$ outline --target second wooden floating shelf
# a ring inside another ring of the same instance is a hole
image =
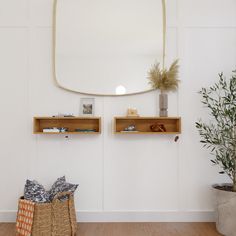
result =
[[[100,134],[101,132],[101,118],[99,117],[34,117],[33,132],[35,134]],[[66,128],[69,130],[65,132],[44,132],[43,130],[47,128],[54,128],[52,127],[63,128],[61,127]],[[95,131],[89,131],[87,132],[82,130],[93,130]],[[76,131],[77,129],[81,130],[80,132]]]
[[[115,117],[114,120],[114,133],[117,134],[180,134],[181,132],[181,118],[179,117]],[[162,132],[156,132],[152,131],[150,127],[153,125],[162,125],[166,131]],[[135,125],[136,129],[136,131],[123,131],[130,125]]]

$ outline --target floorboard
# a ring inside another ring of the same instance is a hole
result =
[[[214,223],[79,223],[77,233],[78,236],[219,236],[222,234],[217,233]],[[15,224],[11,223],[0,223],[0,236],[15,236]]]

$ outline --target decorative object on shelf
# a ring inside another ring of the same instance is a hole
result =
[[[127,116],[133,116],[138,117],[139,116],[138,111],[136,108],[128,108],[127,111]]]
[[[74,130],[76,131],[74,132],[97,132],[97,130],[95,129],[82,129],[78,128]]]
[[[51,128],[45,128],[44,127],[43,132],[47,133],[51,133],[49,132],[54,133],[61,133],[69,131],[68,130],[68,128],[62,127],[53,127]]]
[[[69,115],[64,115],[64,117],[76,117],[72,114],[67,114]]]
[[[166,132],[166,129],[164,124],[156,123],[152,125],[151,124],[150,128],[152,132]]]
[[[95,104],[95,99],[93,98],[81,98],[80,101],[80,115],[83,116],[94,116]]]
[[[164,117],[166,118],[160,117],[130,117],[124,116],[126,117],[114,117],[114,133],[117,134],[125,133],[136,134],[150,134],[154,135],[155,134],[159,135],[172,134],[180,134],[181,132],[181,118],[179,117]],[[153,126],[154,131],[151,130],[151,126]],[[135,130],[134,130],[132,126],[135,126]],[[131,131],[126,131],[126,130],[130,130]],[[154,125],[158,124],[158,126]],[[131,127],[128,129],[126,128]]]
[[[128,125],[126,128],[125,127],[123,131],[128,132],[137,132],[136,127],[134,124],[130,124],[132,125]]]
[[[60,132],[64,133],[62,132],[68,132],[69,129],[64,127],[57,128],[61,131]]]
[[[168,97],[167,93],[165,93],[161,92],[159,95],[159,116],[162,117],[168,117]]]
[[[54,117],[76,117],[71,113],[58,113],[58,115],[51,116]]]
[[[48,128],[43,128],[43,132],[46,133],[58,133],[61,131],[56,127],[51,127],[53,128],[46,127]]]
[[[149,79],[149,83],[153,89],[157,89],[160,90],[159,101],[159,116],[162,117],[167,117],[168,115],[168,96],[167,92],[177,90],[179,81],[177,78],[178,78],[178,74],[179,70],[178,60],[175,60],[171,65],[169,69],[170,70],[165,69],[163,65],[163,69],[160,69],[160,63],[158,63],[154,64],[148,73],[149,74],[148,79]]]
[[[212,119],[210,123],[206,123],[201,120],[195,123],[201,137],[201,142],[210,152],[215,157],[210,161],[215,165],[219,165],[222,169],[219,173],[228,175],[232,182],[231,184],[214,185],[213,187],[216,193],[216,227],[219,232],[224,235],[235,235],[236,229],[235,218],[236,220],[236,71],[234,71],[232,77],[228,80],[224,77],[223,73],[219,74],[219,81],[208,88],[202,88],[200,92],[202,96],[202,102],[208,109]]]

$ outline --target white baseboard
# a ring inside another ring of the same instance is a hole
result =
[[[0,211],[0,222],[15,222],[16,220],[16,211]]]
[[[215,215],[213,211],[155,211],[112,211],[108,212],[98,211],[77,211],[77,218],[79,222],[215,222]],[[16,211],[0,211],[0,222],[15,222],[16,218]]]
[[[82,211],[77,213],[77,218],[79,222],[215,222],[215,216],[213,211],[191,211],[187,212],[171,211],[164,211],[160,212],[150,211],[128,211],[124,212],[122,211],[100,212],[94,212]]]

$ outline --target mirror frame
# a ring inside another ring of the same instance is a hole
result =
[[[58,0],[54,0],[53,3],[53,7],[52,34],[52,68],[54,84],[58,87],[69,92],[78,93],[83,95],[96,96],[116,97],[125,96],[129,96],[133,95],[142,94],[152,91],[156,90],[154,89],[150,89],[139,92],[134,93],[122,94],[97,94],[81,92],[66,87],[61,85],[58,81],[57,79],[56,68],[56,46],[57,42],[56,38],[57,22],[57,6]],[[164,69],[165,56],[166,52],[166,4],[165,0],[159,0],[162,1],[162,7],[163,27],[163,39],[162,58],[162,63]]]

